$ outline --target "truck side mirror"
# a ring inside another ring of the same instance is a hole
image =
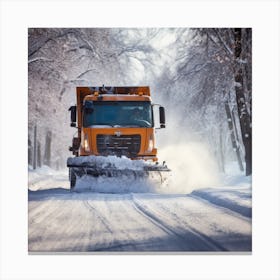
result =
[[[160,106],[159,109],[160,126],[160,128],[165,128],[165,111],[164,107]]]
[[[71,122],[70,126],[72,127],[76,127],[76,110],[77,106],[71,106],[68,111],[71,111]]]

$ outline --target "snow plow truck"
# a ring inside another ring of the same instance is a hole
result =
[[[141,87],[76,87],[76,105],[69,108],[71,116],[71,127],[78,129],[72,140],[72,146],[68,147],[74,156],[67,159],[67,166],[69,170],[70,189],[75,188],[77,178],[87,175],[96,177],[100,176],[117,177],[125,175],[143,178],[156,177],[163,183],[166,173],[170,171],[164,162],[161,164],[158,163],[157,152],[155,145],[155,129],[165,127],[165,113],[164,108],[158,104],[152,104],[149,87],[145,86]],[[158,120],[158,127],[155,127],[155,118],[154,111],[157,106],[159,111]]]

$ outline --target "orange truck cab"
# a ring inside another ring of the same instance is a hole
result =
[[[124,156],[134,160],[137,159],[151,160],[157,162],[157,150],[155,146],[155,127],[154,108],[158,105],[152,104],[149,87],[76,87],[77,104],[68,108],[71,112],[71,126],[77,128],[78,132],[77,136],[73,138],[72,145],[69,149],[76,156],[86,156],[90,155],[103,156],[115,155],[119,157]],[[164,107],[159,106],[159,128],[165,128],[165,116]]]

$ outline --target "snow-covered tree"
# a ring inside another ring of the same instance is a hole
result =
[[[186,141],[191,139],[208,143],[220,164],[222,170],[227,160],[246,155],[246,173],[250,175],[251,116],[251,29],[215,28],[204,29],[166,28],[30,28],[28,36],[29,106],[29,163],[32,164],[35,152],[39,166],[44,163],[59,168],[64,166],[66,157],[69,156],[68,150],[74,130],[69,127],[69,117],[68,108],[75,103],[75,87],[97,85],[149,85],[153,93],[153,100],[167,107],[168,128],[173,130],[170,135],[176,134],[176,139],[166,136],[163,141]],[[225,109],[228,103],[232,128],[228,124],[229,116]],[[37,132],[36,146],[34,144],[34,135],[35,125]],[[233,136],[235,145],[232,150]]]
[[[221,167],[223,166],[224,158],[232,157],[231,140],[234,136],[234,143],[233,147],[238,160],[243,152],[245,158],[247,175],[251,174],[251,64],[251,29],[215,28],[207,29],[178,29],[174,31],[178,33],[176,44],[177,53],[174,61],[173,74],[168,77],[164,74],[165,84],[168,79],[169,87],[160,88],[164,91],[166,89],[166,94],[177,114],[181,112],[181,119],[188,124],[188,129],[192,134],[199,135],[201,139],[206,139],[219,159]],[[236,30],[240,30],[240,48],[242,46],[242,51],[238,56],[235,49],[238,44],[236,37]],[[228,131],[228,125],[229,117],[225,109],[227,103],[230,107],[230,120],[233,125],[232,131]],[[242,162],[239,160],[240,166],[242,170]]]
[[[75,102],[75,87],[85,85],[122,84],[122,74],[119,67],[119,63],[115,53],[115,48],[110,44],[111,29],[69,29],[31,28],[29,31],[28,76],[29,84],[28,100],[29,110],[29,144],[34,148],[34,142],[33,137],[35,126],[37,127],[37,136],[38,146],[43,150],[39,152],[44,156],[38,164],[44,163],[56,167],[61,167],[65,165],[65,159],[67,156],[67,148],[71,141],[71,135],[75,132],[67,125],[69,122],[69,116],[67,111],[70,105]],[[29,163],[32,164],[33,158],[32,154],[34,150],[30,147],[29,152]]]

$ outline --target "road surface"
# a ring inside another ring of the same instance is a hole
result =
[[[228,203],[221,199],[208,199],[213,192],[208,190],[208,194],[202,191],[189,194],[130,193],[116,194],[95,193],[87,191],[79,193],[60,188],[33,191],[29,190],[28,217],[28,244],[29,252],[176,252],[214,252],[218,251],[251,252],[251,208],[234,202],[238,199],[242,201],[248,194],[247,190],[241,189],[234,193],[238,198]],[[51,180],[45,180],[45,184],[52,184]]]

